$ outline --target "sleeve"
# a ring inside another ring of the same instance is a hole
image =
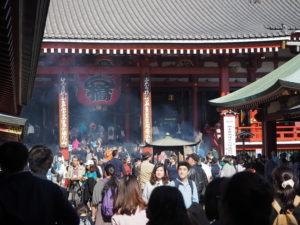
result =
[[[192,180],[195,180],[196,172],[194,168],[191,168],[190,170],[189,177],[188,178]]]
[[[63,193],[57,185],[57,187],[55,186],[56,199],[55,204],[57,218],[56,219],[58,224],[71,225],[79,225],[79,217],[74,209],[68,200],[64,197]]]
[[[120,164],[123,175],[124,176],[127,174],[125,169],[123,163]]]
[[[111,220],[111,224],[114,225],[119,225],[114,215]]]
[[[196,185],[194,181],[192,181],[193,185],[193,190],[194,190],[192,194],[193,195],[192,198],[192,202],[199,203],[198,192],[197,194],[197,189]]]
[[[144,201],[148,202],[149,201],[148,196],[149,188],[149,184],[148,181],[145,185],[143,192],[142,197],[144,200]]]
[[[101,181],[99,182],[97,182],[94,188],[92,198],[92,204],[96,206],[97,205],[102,201],[102,193],[104,186],[105,183]]]

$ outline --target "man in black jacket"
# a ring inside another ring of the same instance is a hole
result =
[[[0,224],[11,225],[9,224],[32,225],[52,225],[56,224],[73,225],[79,225],[79,220],[78,215],[64,196],[59,186],[45,179],[42,179],[32,175],[29,171],[25,171],[25,168],[28,162],[28,149],[23,144],[15,142],[7,142],[0,146],[0,166],[2,170],[0,177]]]
[[[112,156],[114,157],[106,164],[110,164],[114,166],[115,168],[116,173],[115,173],[118,178],[122,177],[121,176],[121,171],[123,176],[127,174],[126,173],[124,166],[122,162],[119,158],[118,150],[116,149],[112,151]]]
[[[189,177],[189,179],[193,180],[195,183],[197,188],[199,200],[201,204],[202,200],[203,202],[203,198],[208,181],[207,177],[204,171],[201,166],[201,165],[198,164],[200,160],[200,156],[195,153],[194,153],[187,155],[187,161],[190,165],[191,167]]]

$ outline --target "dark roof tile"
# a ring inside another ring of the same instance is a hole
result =
[[[300,5],[298,1],[292,0],[263,0],[258,3],[244,0],[156,0],[55,0],[51,0],[44,38],[49,38],[105,40],[119,40],[123,39],[132,40],[199,40],[274,37],[289,35],[294,30],[300,30]]]

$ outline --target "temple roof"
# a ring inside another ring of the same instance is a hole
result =
[[[242,40],[246,39],[262,41],[266,39],[280,38],[289,36],[295,30],[300,30],[300,5],[298,0],[185,0],[51,0],[44,36],[44,41],[57,41],[57,40],[69,42],[74,41],[110,41],[123,42],[130,41],[156,42],[189,41],[194,42],[205,41],[217,41]]]
[[[246,107],[250,109],[251,105],[256,105],[278,97],[282,95],[282,91],[286,89],[296,90],[300,90],[300,54],[299,54],[275,70],[245,87],[225,96],[215,99],[209,101],[213,105],[224,108],[241,108]]]

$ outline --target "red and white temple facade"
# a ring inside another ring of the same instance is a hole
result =
[[[112,122],[122,124],[126,141],[131,141],[135,129],[141,132],[140,142],[151,142],[153,138],[152,129],[160,113],[153,112],[154,107],[170,104],[175,116],[161,115],[167,122],[175,119],[176,123],[189,122],[193,131],[205,130],[212,137],[214,146],[219,147],[218,138],[221,130],[217,127],[222,115],[217,109],[208,104],[208,100],[224,95],[245,86],[275,69],[299,53],[300,34],[295,30],[282,35],[267,35],[263,36],[251,35],[233,38],[227,37],[222,38],[218,37],[202,40],[175,38],[171,40],[162,38],[158,40],[143,40],[138,37],[134,39],[126,38],[117,40],[106,38],[93,39],[88,36],[75,38],[59,36],[50,32],[54,23],[54,10],[60,3],[55,1],[49,10],[50,19],[47,23],[45,37],[42,44],[41,55],[36,78],[35,88],[44,90],[57,88],[60,84],[60,77],[64,77],[68,83],[69,88],[75,88],[78,103],[92,107],[97,111],[102,109],[111,110]],[[113,82],[118,91],[115,97],[112,92],[108,100],[95,99],[88,103],[79,96],[85,78],[100,74],[104,80],[94,82]],[[261,125],[255,118],[256,111],[236,112],[240,115],[236,117],[236,133],[245,130],[252,132],[254,136],[246,140],[246,150],[260,151],[262,147],[262,136]],[[278,150],[300,150],[300,123],[287,121],[277,126],[277,134]],[[58,122],[57,107],[51,116]],[[242,143],[238,138],[237,143],[237,150],[242,150]],[[137,105],[132,100],[132,95],[141,105]]]

